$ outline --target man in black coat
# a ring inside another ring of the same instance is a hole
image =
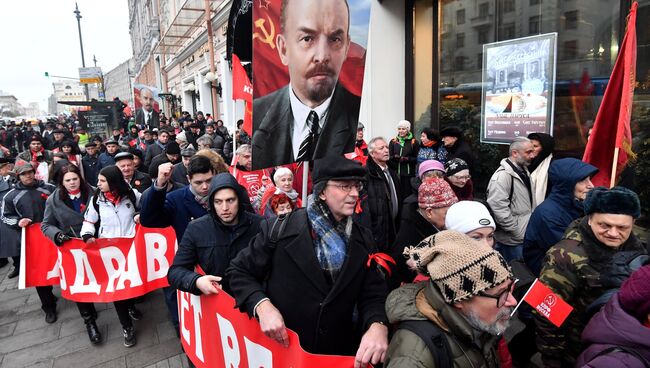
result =
[[[206,294],[216,294],[222,289],[230,294],[230,287],[225,273],[232,259],[236,257],[239,252],[247,246],[250,240],[256,236],[260,229],[261,216],[245,211],[243,205],[244,201],[248,201],[244,188],[239,185],[233,176],[228,173],[222,173],[213,177],[211,181],[211,188],[208,201],[208,214],[201,217],[189,223],[180,243],[172,265],[168,273],[168,279],[171,287],[197,295]],[[202,276],[194,271],[196,265],[200,265],[206,274]]]
[[[281,30],[276,39],[276,45],[282,63],[288,67],[290,84],[276,91],[253,101],[253,168],[258,169],[300,161],[310,160],[328,155],[340,155],[354,150],[360,103],[360,97],[351,93],[338,83],[339,75],[350,46],[349,25],[349,10],[346,0],[326,1],[283,1]],[[320,39],[329,40],[321,44]]]
[[[314,200],[308,208],[295,210],[280,221],[263,223],[262,231],[232,262],[226,274],[239,308],[252,316],[258,316],[263,333],[285,346],[298,343],[287,339],[286,327],[299,334],[301,347],[310,353],[344,355],[356,354],[355,367],[365,367],[368,363],[377,364],[386,350],[388,338],[387,319],[384,309],[387,292],[386,285],[375,263],[367,264],[369,257],[377,252],[372,236],[368,230],[354,222],[352,218],[366,172],[360,164],[337,155],[316,160],[313,172]],[[354,321],[355,309],[359,314]]]
[[[133,188],[142,194],[147,189],[151,187],[152,181],[149,175],[135,169],[134,158],[134,154],[127,152],[120,152],[115,157],[115,164],[121,171],[126,182]]]
[[[168,143],[164,151],[155,157],[151,161],[149,168],[149,176],[155,178],[158,176],[158,168],[161,164],[169,162],[173,164],[180,162],[180,153],[181,153],[179,145],[174,141]]]
[[[165,130],[161,130],[158,134],[158,139],[152,144],[148,146],[145,153],[145,157],[143,165],[146,170],[148,171],[151,165],[153,158],[164,152],[169,140],[169,132]]]
[[[370,226],[376,243],[381,251],[387,252],[395,239],[399,212],[401,207],[399,201],[400,196],[399,189],[399,180],[393,170],[388,167],[389,153],[388,144],[382,137],[372,138],[368,145],[369,157],[366,163],[367,176],[366,189],[366,195],[362,202],[363,216],[370,218]]]
[[[465,141],[462,130],[458,127],[452,126],[443,129],[439,132],[444,145],[448,153],[447,160],[448,161],[455,158],[459,158],[463,160],[467,163],[471,174],[474,174],[475,170],[475,164],[476,158],[469,142]]]
[[[82,158],[82,163],[85,181],[92,186],[96,186],[98,178],[99,170],[99,156],[97,143],[90,142],[85,145],[85,154]]]

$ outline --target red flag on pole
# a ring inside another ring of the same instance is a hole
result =
[[[573,308],[558,296],[552,292],[549,288],[540,281],[536,279],[528,290],[523,299],[539,313],[551,321],[555,326],[560,327],[573,309]]]
[[[582,160],[599,168],[599,172],[592,179],[593,185],[613,187],[616,178],[622,171],[630,158],[634,157],[631,147],[632,140],[630,122],[635,80],[637,45],[636,32],[636,14],[638,5],[636,0],[632,5],[628,18],[626,32],[607,86]]]
[[[252,105],[253,87],[237,55],[233,53],[232,57],[233,71],[233,100],[244,100],[245,107],[245,111],[243,129],[250,135],[252,135]]]

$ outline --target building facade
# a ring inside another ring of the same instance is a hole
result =
[[[133,59],[129,59],[108,72],[104,76],[104,81],[105,95],[107,100],[112,100],[116,97],[132,106],[133,100],[133,89],[132,85],[133,69],[134,64]]]

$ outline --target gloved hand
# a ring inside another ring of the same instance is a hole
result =
[[[62,232],[58,232],[55,236],[55,243],[57,246],[61,246],[64,242],[71,240],[71,237],[66,234]]]
[[[409,157],[400,157],[400,162],[407,162],[409,159]]]

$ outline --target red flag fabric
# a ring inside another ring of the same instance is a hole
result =
[[[233,92],[232,96],[233,100],[242,100],[246,101],[250,104],[252,102],[253,88],[251,83],[247,75],[245,70],[236,54],[233,54],[232,57],[233,88]]]
[[[610,187],[611,177],[617,177],[622,171],[630,158],[634,156],[631,147],[632,140],[630,124],[631,112],[635,80],[637,46],[636,29],[636,14],[638,5],[636,0],[632,5],[628,18],[627,27],[624,38],[607,86],[582,160],[599,168],[599,172],[592,179],[593,185]],[[612,172],[615,153],[615,148],[619,148],[616,172]]]
[[[60,285],[62,295],[65,299],[82,302],[107,302],[137,297],[159,288],[169,286],[166,277],[177,247],[175,233],[172,227],[161,229],[145,228],[138,225],[134,238],[115,238],[97,239],[93,244],[86,244],[80,239],[73,239],[58,247],[42,234],[39,224],[32,224],[23,231],[21,254],[21,270],[19,282],[19,288],[50,285]]]
[[[199,368],[218,367],[304,367],[319,368],[323,367],[352,368],[354,364],[354,356],[319,355],[307,353],[300,347],[298,334],[288,329],[289,345],[286,349],[262,333],[259,322],[242,313],[236,308],[234,299],[223,291],[216,295],[205,295],[197,296],[179,290],[177,294],[181,341],[185,352],[194,365]]]
[[[554,293],[545,285],[537,279],[536,279],[528,290],[523,299],[539,313],[551,321],[555,326],[560,327],[573,309],[571,306]]]

